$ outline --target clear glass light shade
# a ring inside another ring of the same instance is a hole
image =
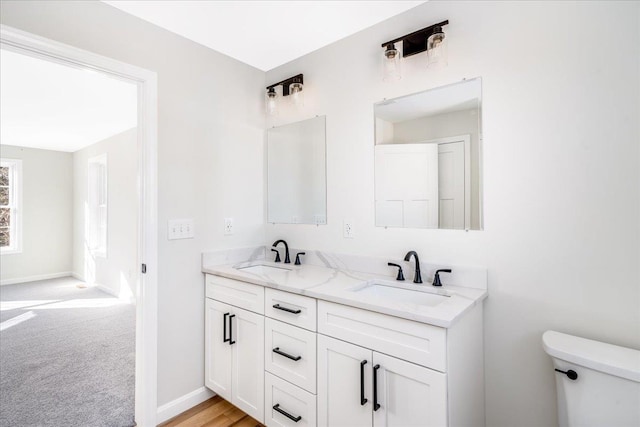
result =
[[[440,31],[441,32],[435,32],[429,37],[427,41],[427,45],[428,67],[435,67],[446,66],[448,61],[447,54],[447,41],[444,33]]]
[[[304,106],[304,102],[303,85],[300,83],[291,83],[289,89],[293,104],[297,106],[297,107],[301,107]]]
[[[383,58],[383,81],[396,81],[401,78],[400,59],[400,54],[393,44],[386,47]]]
[[[277,106],[277,96],[276,92],[272,89],[267,92],[266,99],[266,107],[267,113],[269,116],[273,116],[277,115],[278,111]]]

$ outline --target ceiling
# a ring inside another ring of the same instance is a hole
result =
[[[424,117],[472,109],[478,109],[481,95],[481,80],[476,78],[410,95],[383,102],[375,106],[375,113],[376,117],[392,123],[397,123]]]
[[[103,0],[105,3],[264,71],[270,70],[426,2],[422,1],[218,1],[203,0],[195,1],[118,0],[114,1]]]
[[[0,144],[72,152],[137,126],[137,86],[93,71],[71,67],[6,50],[0,48]]]

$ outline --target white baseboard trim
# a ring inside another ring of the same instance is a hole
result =
[[[71,276],[76,279],[84,282],[85,280],[85,278],[80,274],[72,271]]]
[[[156,423],[160,424],[203,402],[216,394],[204,386],[169,402],[157,408],[157,416]]]
[[[92,286],[94,286],[99,289],[106,293],[111,295],[115,297],[119,297],[119,294],[112,289],[104,285],[100,284],[95,284]]]
[[[31,276],[19,278],[0,280],[0,286],[16,284],[31,282],[35,281],[52,279],[72,276],[72,272],[66,271],[68,272],[62,272]]]

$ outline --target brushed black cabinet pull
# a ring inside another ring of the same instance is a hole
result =
[[[374,406],[374,411],[376,411],[382,406],[378,403],[377,396],[377,372],[381,365],[377,364],[373,367],[373,395],[374,403],[373,408]]]
[[[276,304],[272,306],[273,308],[277,309],[291,313],[296,314],[300,314],[302,310],[298,309],[296,310],[285,307],[280,306],[279,304]]]
[[[223,318],[223,342],[227,342],[231,340],[228,338],[227,337],[227,317],[228,317],[230,313],[224,313]]]
[[[368,364],[367,360],[363,360],[360,364],[360,394],[361,406],[364,406],[368,401],[369,400],[365,398],[364,393],[365,393],[364,386],[364,365]]]
[[[236,317],[235,314],[233,314],[229,316],[229,344],[232,345],[236,343],[237,342],[233,340],[233,318]]]
[[[277,404],[273,406],[273,409],[290,419],[295,422],[299,422],[302,418],[301,416],[294,416],[285,411],[281,409],[279,404]]]
[[[282,351],[281,351],[279,347],[277,347],[272,350],[275,353],[290,359],[296,361],[300,360],[303,357],[299,356],[293,356]]]

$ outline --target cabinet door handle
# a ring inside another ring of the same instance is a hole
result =
[[[232,345],[236,343],[237,342],[233,340],[233,318],[237,316],[234,314],[233,314],[229,316],[229,345]]]
[[[226,312],[228,313],[224,313],[223,318],[223,343],[226,342],[227,342],[231,339],[227,338],[227,317],[228,317],[230,313]]]
[[[303,357],[299,356],[293,356],[282,351],[281,351],[279,347],[277,347],[272,350],[275,353],[290,359],[296,361],[300,360]]]
[[[290,419],[295,422],[299,422],[302,418],[301,416],[294,416],[290,414],[282,409],[280,409],[280,405],[278,404],[277,404],[273,406],[273,409]]]
[[[360,362],[360,394],[361,406],[363,406],[368,402],[368,398],[367,400],[364,395],[365,392],[364,387],[364,366],[369,362],[366,360],[364,360]]]
[[[300,308],[296,310],[285,307],[280,306],[279,304],[276,304],[272,306],[273,308],[291,313],[296,314],[300,314],[301,312]]]
[[[374,411],[376,411],[382,406],[378,403],[377,394],[377,371],[379,370],[380,366],[381,365],[377,364],[373,367],[373,395],[374,403],[373,408],[374,406]]]

